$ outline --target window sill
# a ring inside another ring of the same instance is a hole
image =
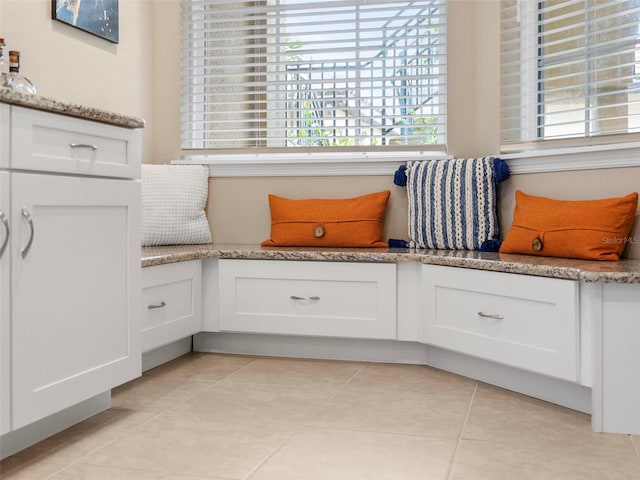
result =
[[[541,149],[511,154],[500,155],[501,159],[507,161],[511,174],[518,174],[581,170],[604,169],[640,166],[640,141],[631,143],[626,143],[565,148]]]
[[[338,176],[393,175],[398,167],[408,161],[450,158],[445,152],[421,151],[404,152],[396,151],[394,152],[372,152],[350,153],[340,152],[330,153],[326,152],[318,153],[246,154],[225,154],[185,156],[182,160],[171,162],[175,164],[201,164],[209,167],[211,177],[250,177],[273,176]]]
[[[298,153],[232,154],[192,155],[171,163],[178,164],[198,164],[208,166],[211,177],[255,177],[278,176],[383,176],[392,175],[398,167],[408,161],[451,158],[447,153],[431,151],[397,152],[326,153]],[[541,149],[500,155],[508,164],[512,175],[520,174],[633,167],[640,167],[640,142],[567,148]]]

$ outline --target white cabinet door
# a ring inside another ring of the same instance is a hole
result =
[[[10,429],[10,326],[10,230],[9,217],[10,213],[9,192],[9,173],[0,171],[0,435],[7,433]]]
[[[11,173],[12,273],[12,421],[16,429],[105,391],[140,375],[141,367],[139,332],[140,297],[131,292],[140,292],[139,183],[133,181]]]
[[[141,341],[143,353],[159,347],[195,334],[202,330],[201,313],[202,281],[202,267],[200,259],[190,261],[146,267],[142,271]]]

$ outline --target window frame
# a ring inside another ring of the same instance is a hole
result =
[[[243,158],[243,156],[261,155],[265,158],[269,158],[267,154],[275,153],[286,156],[290,155],[323,158],[316,152],[338,152],[341,158],[352,157],[373,158],[377,156],[376,152],[409,151],[415,152],[411,156],[435,155],[440,156],[446,155],[446,127],[447,111],[446,104],[442,107],[443,112],[437,115],[444,119],[444,134],[445,142],[441,144],[430,144],[387,146],[319,147],[280,147],[258,146],[233,148],[229,147],[197,148],[197,146],[187,146],[193,140],[204,142],[202,139],[198,140],[198,128],[184,129],[185,122],[204,125],[205,121],[205,113],[201,111],[188,111],[184,108],[185,103],[190,103],[194,97],[200,97],[196,103],[204,105],[202,98],[205,94],[202,87],[198,88],[189,83],[186,89],[183,83],[181,122],[181,149],[185,157],[198,161],[212,161],[218,156]],[[183,37],[183,42],[188,42],[188,46],[183,45],[183,73],[186,68],[201,68],[204,73],[203,58],[204,46],[204,40],[195,38],[188,41]],[[191,1],[182,0],[183,21],[190,16]],[[441,83],[446,103],[446,59],[441,75],[445,80]],[[446,40],[440,55],[446,57]],[[187,48],[195,51],[196,55],[188,55]],[[443,35],[446,39],[447,31],[445,22]],[[183,74],[183,82],[191,80]],[[263,141],[269,140],[267,134]]]
[[[542,83],[539,61],[543,47],[540,42],[541,34],[539,23],[543,1],[526,1],[516,0],[516,20],[520,25],[520,90],[520,113],[518,122],[519,140],[505,142],[501,118],[500,139],[500,152],[513,158],[526,157],[528,152],[546,148],[548,154],[557,149],[559,155],[563,149],[571,148],[581,152],[583,147],[595,147],[598,152],[601,146],[610,145],[633,145],[640,142],[640,132],[616,133],[607,133],[559,138],[544,138],[544,131],[544,92],[540,87]],[[624,162],[624,166],[637,165],[637,162]],[[585,93],[586,102],[593,95]],[[584,124],[590,123],[589,119],[585,116]],[[587,51],[586,58],[593,58]],[[505,101],[503,91],[500,100]],[[591,107],[586,106],[585,111],[589,111]],[[584,132],[589,132],[590,128],[586,127]],[[505,113],[501,109],[501,116]],[[640,43],[640,34],[637,42]]]

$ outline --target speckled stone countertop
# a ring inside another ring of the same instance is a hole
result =
[[[139,118],[110,112],[91,107],[84,106],[57,100],[37,95],[28,95],[20,94],[9,89],[0,87],[0,103],[5,103],[15,105],[86,119],[128,128],[141,128],[145,127],[145,121]]]
[[[208,244],[178,246],[142,247],[142,266],[144,267],[204,258],[276,260],[401,263],[410,262],[541,276],[547,277],[595,282],[640,284],[640,260],[624,260],[617,262],[576,260],[559,258],[454,250],[376,249],[319,249],[303,247],[261,247],[257,245],[229,245]]]

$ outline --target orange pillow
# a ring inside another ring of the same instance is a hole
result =
[[[516,202],[513,223],[500,248],[499,252],[596,260],[607,260],[618,261],[624,249],[626,241],[633,224],[638,202],[638,193],[632,193],[624,197],[593,200],[571,201],[564,201],[528,195],[520,191],[515,191]]]
[[[262,242],[261,246],[303,246],[326,247],[387,247],[387,243],[383,241],[384,223],[386,207],[390,194],[389,190],[381,192],[369,194],[349,199],[311,199],[293,200],[269,194],[269,202],[271,213],[271,239]]]

